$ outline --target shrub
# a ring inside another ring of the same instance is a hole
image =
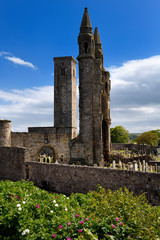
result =
[[[115,240],[128,239],[158,239],[160,236],[160,207],[154,207],[149,205],[143,195],[139,197],[135,196],[126,189],[113,192],[109,191],[106,193],[104,189],[99,186],[97,187],[97,191],[90,192],[87,194],[72,194],[68,197],[62,194],[51,194],[34,186],[32,182],[21,181],[16,183],[9,181],[0,181],[0,239],[6,240],[37,239],[65,239],[69,240],[74,239],[90,239],[95,240],[102,239],[111,239]]]

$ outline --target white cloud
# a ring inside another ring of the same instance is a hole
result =
[[[37,70],[37,67],[30,62],[26,61],[24,61],[24,60],[14,56],[13,55],[12,53],[1,51],[0,53],[0,57],[5,57],[3,58],[14,63],[15,64],[23,66],[32,68],[33,70]]]
[[[20,90],[14,89],[7,91],[0,90],[0,107],[1,119],[8,119],[12,121],[12,131],[27,131],[28,127],[32,127],[53,126],[54,124],[53,118],[54,102],[54,86],[44,86],[42,87],[33,87],[32,89],[28,89]],[[77,88],[77,109],[78,109],[79,94],[78,85]],[[77,119],[79,118],[79,113],[77,110]],[[79,131],[79,125],[78,128]]]
[[[4,55],[13,55],[11,53],[3,51],[0,52],[0,57]]]
[[[24,66],[29,67],[35,70],[38,68],[32,64],[33,63],[28,62],[16,57],[6,57],[4,58],[14,63],[15,64],[21,65]]]
[[[110,68],[112,86],[111,93],[111,109],[112,127],[119,125],[123,126],[131,132],[142,132],[160,128],[160,93],[160,56],[154,56],[149,58],[125,62],[122,66]],[[0,111],[1,115],[0,118],[12,120],[12,131],[26,131],[28,126],[53,126],[53,86],[45,86],[43,87],[36,87],[29,89],[4,91],[0,90]],[[78,91],[77,92],[77,98],[79,98]]]
[[[11,90],[7,92],[1,90],[0,93],[0,108],[1,116],[0,118],[12,120],[12,130],[15,131],[27,131],[28,126],[53,126],[53,86],[45,86],[43,87],[35,87],[31,89],[17,90]]]
[[[160,90],[160,55],[159,55],[148,58],[142,59],[129,61],[124,63],[119,67],[112,67],[108,69],[110,71],[111,75],[112,88],[111,93],[111,109],[112,127],[117,125],[121,125],[127,128],[131,132],[142,132],[148,130],[160,128],[159,122],[160,112],[160,100],[159,96]]]
[[[155,77],[159,79],[160,69],[160,55],[156,55],[158,56],[153,56],[149,58],[142,59],[136,60],[126,61],[128,62],[123,63],[121,67],[110,67],[109,70],[112,76],[112,87],[113,87],[117,86],[117,82],[120,86],[118,87],[123,87],[123,85],[133,85],[133,87],[136,83],[136,86],[143,83],[147,85],[147,83],[150,84],[153,77]],[[138,77],[139,81],[137,83],[137,79]],[[151,76],[151,80],[150,78]],[[121,84],[122,82],[122,86]]]

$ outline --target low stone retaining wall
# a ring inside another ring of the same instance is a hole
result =
[[[116,190],[120,188],[125,186],[136,195],[141,195],[139,194],[145,193],[148,200],[154,205],[160,205],[160,174],[154,173],[121,170],[113,169],[99,168],[84,166],[73,166],[57,164],[52,164],[32,162],[28,162],[28,174],[29,180],[33,181],[37,186],[42,187],[42,185],[54,192],[63,193],[68,195],[77,192],[86,193],[91,190],[96,190],[96,185],[99,184],[106,189]]]

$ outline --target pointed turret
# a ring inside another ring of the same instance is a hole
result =
[[[90,16],[89,18],[88,8],[85,8],[82,20],[81,24],[81,28],[84,27],[93,27],[91,25]]]
[[[96,26],[94,34],[95,48],[95,57],[101,59],[102,63],[102,67],[103,65],[103,53],[102,46],[99,33],[98,29]]]
[[[100,36],[98,30],[97,26],[95,29],[94,35],[95,43],[100,43],[101,44]]]
[[[93,35],[91,23],[87,8],[85,8],[83,15],[83,17],[81,22],[80,31],[78,39],[79,49],[79,54],[77,58],[79,61],[80,57],[90,57],[95,58],[95,48],[94,35]]]
[[[81,24],[80,31],[82,33],[88,32],[92,33],[92,27],[88,11],[88,8],[85,8]]]

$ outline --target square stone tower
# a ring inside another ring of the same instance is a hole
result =
[[[54,60],[54,127],[59,129],[60,127],[62,131],[70,133],[69,134],[71,139],[77,136],[77,102],[76,97],[77,99],[76,90],[76,64],[77,64],[76,60],[72,57],[55,57]]]
[[[79,62],[79,97],[80,129],[79,136],[71,141],[71,158],[70,163],[74,163],[79,162],[82,164],[86,164],[91,165],[97,164],[99,165],[101,161],[108,159],[110,150],[110,122],[111,124],[110,115],[110,77],[109,72],[105,71],[103,64],[103,55],[102,46],[98,30],[96,27],[93,35],[91,23],[88,12],[87,7],[85,9],[81,24],[80,31],[78,38],[79,50],[79,54],[77,58]]]

